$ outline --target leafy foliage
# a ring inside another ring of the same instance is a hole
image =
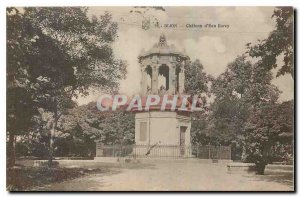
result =
[[[7,26],[7,78],[7,101],[6,105],[7,109],[6,111],[7,123],[7,133],[9,137],[7,148],[7,152],[9,160],[9,165],[13,167],[14,163],[15,154],[14,147],[15,135],[25,134],[34,124],[33,119],[34,115],[37,114],[37,107],[36,103],[34,99],[34,90],[28,81],[28,75],[26,71],[27,68],[25,64],[26,60],[26,51],[30,41],[29,35],[24,34],[24,28],[23,17],[21,13],[17,9],[13,8],[7,8],[6,12]]]
[[[93,156],[95,149],[95,142],[99,142],[107,145],[118,144],[122,144],[126,145],[134,143],[134,131],[135,127],[134,118],[134,114],[129,113],[121,111],[107,112],[100,112],[96,107],[96,103],[92,102],[89,104],[77,107],[69,111],[68,115],[64,115],[59,123],[59,131],[56,137],[57,141],[56,146],[60,149],[56,151],[56,155],[66,155],[67,153],[72,154],[79,156]]]
[[[270,33],[267,39],[260,41],[259,39],[259,43],[255,45],[251,45],[251,43],[247,44],[248,48],[248,52],[251,57],[257,57],[262,58],[258,61],[259,66],[267,70],[270,70],[278,66],[276,62],[278,56],[283,54],[284,58],[284,63],[278,71],[277,76],[283,75],[288,73],[294,76],[294,68],[293,64],[294,64],[293,58],[294,58],[293,36],[294,26],[293,15],[294,11],[292,7],[277,7],[274,11],[272,18],[275,18],[276,22],[276,29]]]
[[[75,106],[71,99],[79,94],[87,95],[90,87],[95,87],[109,91],[114,91],[118,86],[119,79],[124,78],[126,73],[126,65],[123,61],[115,59],[111,45],[117,35],[117,24],[111,21],[111,16],[107,13],[99,18],[94,17],[90,20],[87,16],[87,9],[74,7],[70,8],[67,7],[63,8],[25,8],[24,16],[25,20],[28,25],[27,31],[36,33],[33,38],[32,49],[29,53],[28,63],[29,67],[30,80],[39,93],[39,99],[42,104],[43,108],[53,112],[63,113],[64,109]]]
[[[8,122],[8,131],[11,132],[16,120],[16,114],[18,114],[20,120],[28,122],[28,118],[33,116],[30,111],[25,108],[31,106],[33,110],[35,106],[43,109],[45,113],[50,113],[51,117],[48,121],[51,131],[55,132],[60,117],[77,104],[72,100],[79,95],[88,95],[90,88],[96,88],[107,91],[113,92],[117,91],[119,84],[119,80],[125,78],[126,70],[126,62],[115,58],[111,45],[117,36],[117,24],[113,22],[110,14],[106,13],[102,16],[98,18],[94,16],[90,19],[87,15],[87,8],[71,7],[28,7],[21,13],[15,8],[7,8],[7,28],[8,32],[7,47],[8,51],[7,55],[8,63],[7,65],[8,81],[12,88],[19,88],[15,90],[8,89],[8,98],[15,97],[8,105],[8,117],[13,117]],[[20,127],[29,127],[21,122]],[[15,100],[22,97],[22,93],[25,97],[21,100]],[[16,110],[25,110],[20,112]]]
[[[203,65],[201,63],[198,59],[193,62],[189,63],[185,66],[185,92],[188,94],[193,95],[197,95],[201,96],[202,94],[207,93],[209,96],[209,82],[213,81],[211,76],[206,74],[203,69]]]
[[[197,116],[194,114],[192,119],[191,126],[191,143],[194,145],[208,145],[210,141],[209,129],[209,125],[208,116],[200,113],[198,117],[194,117]]]
[[[279,104],[273,104],[262,106],[256,109],[251,113],[250,117],[247,122],[245,129],[246,138],[246,142],[250,143],[249,148],[250,146],[250,153],[257,151],[262,154],[263,150],[269,151],[268,147],[279,141],[285,143],[290,143],[289,139],[290,140],[293,135],[293,101],[290,101]],[[255,148],[255,151],[252,149]]]
[[[203,107],[207,108],[207,100],[210,96],[210,85],[213,79],[213,77],[204,72],[202,63],[198,59],[193,62],[189,62],[185,67],[185,93],[192,96],[197,95],[203,102]],[[191,135],[193,144],[199,144],[204,145],[208,144],[209,140],[208,133],[208,126],[207,121],[208,115],[206,111],[202,112],[194,112],[192,115],[192,120]]]
[[[239,147],[236,151],[242,151],[241,148],[245,135],[244,134],[244,127],[250,116],[253,109],[268,104],[274,103],[277,101],[279,94],[279,90],[275,86],[271,84],[272,76],[270,71],[263,71],[261,67],[246,60],[246,56],[244,55],[236,58],[233,62],[229,63],[226,71],[215,80],[212,85],[212,92],[216,97],[214,102],[211,107],[212,109],[212,118],[213,126],[211,134],[213,139],[218,143],[232,145],[235,147]]]
[[[212,119],[214,127],[213,129],[212,136],[215,137],[218,142],[222,144],[226,144],[230,143],[235,140],[236,141],[241,134],[241,129],[244,123],[247,119],[249,107],[248,99],[252,96],[249,95],[252,81],[252,66],[250,62],[246,60],[246,56],[241,56],[236,58],[233,62],[229,64],[225,72],[218,77],[212,84],[212,92],[216,97],[214,102],[212,105]]]
[[[250,117],[245,125],[245,140],[244,140],[246,151],[245,160],[249,162],[255,162],[259,166],[263,166],[270,162],[272,157],[270,150],[277,142],[286,143],[292,145],[291,141],[293,134],[293,102],[289,101],[281,104],[272,104],[265,105],[255,109],[250,113]]]

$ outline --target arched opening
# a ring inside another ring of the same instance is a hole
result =
[[[164,90],[169,90],[169,67],[164,64],[159,67],[158,84],[159,90],[161,90],[166,89]]]
[[[179,65],[176,65],[176,92],[179,92],[179,75],[181,71],[181,69]]]
[[[152,69],[150,65],[149,65],[145,68],[146,76],[147,91],[147,92],[151,90],[152,88]]]

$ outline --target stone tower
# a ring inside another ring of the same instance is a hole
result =
[[[184,66],[189,59],[190,58],[183,53],[177,51],[174,45],[168,45],[165,35],[162,34],[159,39],[159,42],[154,45],[149,51],[143,52],[139,57],[139,62],[141,66],[141,71],[142,75],[141,82],[141,95],[154,94],[167,94],[171,95],[183,93],[184,89]]]
[[[164,149],[160,156],[187,156],[188,152],[186,148],[190,146],[190,134],[191,120],[189,112],[174,111],[166,109],[165,111],[161,111],[159,106],[161,103],[156,107],[154,107],[148,111],[136,112],[135,119],[135,142],[137,146],[140,145],[146,147],[150,147],[156,145]],[[166,37],[162,34],[160,37],[158,42],[147,52],[143,51],[138,58],[140,65],[142,75],[141,82],[141,94],[144,99],[149,94],[162,96],[165,95],[180,95],[184,93],[184,82],[185,78],[184,73],[184,68],[189,58],[187,55],[177,50],[174,45],[168,45]],[[147,148],[145,150],[141,150],[136,154],[145,154]],[[155,156],[155,153],[150,152],[149,156]],[[145,102],[142,103],[144,106]]]

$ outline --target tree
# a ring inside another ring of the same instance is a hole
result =
[[[209,127],[210,121],[208,120],[208,116],[204,114],[199,114],[199,116],[197,117],[193,116],[191,123],[191,143],[194,145],[208,145],[210,142]]]
[[[272,76],[270,71],[265,70],[257,64],[252,64],[250,61],[246,61],[246,56],[244,55],[236,58],[233,62],[229,63],[227,68],[224,73],[219,76],[212,84],[212,92],[216,97],[212,106],[212,120],[213,122],[212,137],[216,139],[218,143],[230,145],[231,144],[235,147],[240,147],[238,152],[242,151],[241,148],[245,136],[244,133],[244,127],[253,110],[259,107],[267,104],[274,103],[277,101],[279,95],[279,91],[275,86],[271,84]]]
[[[294,49],[293,45],[294,41],[293,39],[294,33],[294,26],[293,15],[294,11],[292,7],[276,7],[272,16],[276,21],[276,29],[269,34],[268,38],[261,41],[259,39],[259,43],[255,45],[251,45],[251,43],[247,43],[248,52],[251,57],[259,57],[260,59],[258,63],[260,67],[262,67],[267,70],[270,70],[277,67],[276,59],[278,56],[283,54],[284,58],[284,63],[278,71],[277,76],[283,75],[287,73],[292,75],[294,78]]]
[[[126,145],[130,145],[134,143],[134,137],[135,123],[134,114],[128,112],[120,111],[116,111],[102,112],[97,109],[95,101],[88,104],[77,107],[73,109],[69,110],[68,114],[63,116],[59,124],[59,132],[57,132],[56,141],[60,141],[60,150],[62,147],[70,150],[61,150],[64,154],[72,149],[67,147],[73,147],[73,149],[78,150],[77,153],[78,154],[84,153],[80,156],[86,155],[88,151],[90,155],[95,149],[95,142],[104,143],[102,144],[109,145],[119,144]],[[64,143],[68,141],[68,144]],[[75,147],[79,147],[80,145],[80,149]]]
[[[211,76],[204,72],[203,67],[200,60],[196,59],[195,61],[188,63],[185,67],[185,93],[192,96],[197,95],[203,101],[202,105],[205,110],[201,112],[193,112],[192,117],[192,125],[191,129],[192,143],[195,144],[199,144],[206,145],[208,140],[208,131],[207,129],[208,125],[206,122],[208,118],[208,113],[207,115],[208,110],[207,101],[208,97],[210,97],[210,89],[209,87],[213,79]]]
[[[119,80],[125,77],[126,71],[126,63],[115,58],[110,44],[114,41],[117,35],[117,24],[113,22],[110,14],[106,13],[99,18],[93,16],[91,20],[87,15],[87,8],[70,7],[56,8],[24,8],[24,13],[22,16],[22,22],[25,26],[23,32],[26,35],[30,35],[31,45],[27,46],[24,65],[27,68],[28,80],[31,86],[34,87],[39,106],[52,114],[50,138],[50,150],[49,165],[51,165],[53,148],[53,137],[56,131],[58,122],[62,115],[70,108],[75,106],[73,99],[79,95],[87,95],[91,87],[109,91],[116,91],[119,84]]]
[[[28,76],[26,63],[27,59],[26,53],[31,43],[31,34],[24,33],[25,25],[24,26],[23,15],[15,8],[7,8],[6,12],[7,24],[7,44],[6,42],[7,50],[7,101],[6,105],[7,109],[6,113],[7,121],[8,147],[7,145],[8,162],[8,166],[11,167],[15,165],[15,136],[28,132],[33,125],[33,118],[36,113],[37,115],[37,106],[34,97],[34,90],[28,81]]]
[[[203,66],[200,61],[200,60],[197,59],[193,62],[188,63],[185,67],[185,93],[188,94],[193,95],[197,95],[201,96],[206,93],[207,94],[209,95],[209,84],[212,80],[212,77],[204,72],[203,67]]]
[[[233,62],[229,63],[227,68],[224,73],[219,76],[212,84],[212,92],[216,97],[212,106],[212,119],[214,127],[213,129],[212,136],[217,139],[217,143],[226,144],[230,144],[234,141],[237,141],[241,133],[244,122],[247,120],[249,107],[250,89],[252,81],[252,66],[250,62],[246,60],[246,56],[238,56]]]
[[[37,113],[36,111],[35,104],[32,100],[32,96],[30,92],[26,88],[22,87],[9,87],[7,91],[7,130],[9,138],[8,141],[8,156],[9,160],[8,165],[10,167],[14,166],[15,162],[15,136],[23,134],[30,130],[33,125],[33,116]]]
[[[264,174],[264,170],[266,165],[271,162],[272,156],[270,151],[272,146],[277,142],[283,141],[286,135],[290,136],[288,142],[289,145],[292,145],[293,125],[293,102],[285,102],[281,104],[271,103],[258,107],[252,111],[248,120],[245,126],[245,139],[244,141],[246,149],[246,161],[256,163],[257,171],[258,174]]]

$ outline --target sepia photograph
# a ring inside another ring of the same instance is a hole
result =
[[[296,77],[294,70],[294,7],[290,6],[88,6],[22,6],[6,6],[6,139],[6,190],[10,192],[39,191],[51,192],[56,191],[158,191],[263,192],[295,192],[295,130],[294,88]]]

